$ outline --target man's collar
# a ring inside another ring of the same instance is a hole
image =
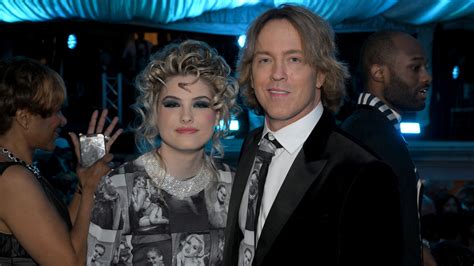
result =
[[[275,132],[272,131],[268,128],[266,120],[264,126],[262,134],[262,138],[269,132],[271,132],[284,149],[290,153],[294,153],[305,141],[311,133],[311,132],[321,118],[324,109],[322,104],[320,101],[317,106],[309,113],[295,122],[280,129]]]

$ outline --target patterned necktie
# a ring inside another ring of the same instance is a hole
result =
[[[256,227],[260,209],[263,194],[264,186],[269,166],[277,148],[278,149],[282,147],[271,133],[267,133],[261,141],[256,155],[253,169],[250,176],[248,208],[245,230],[252,231],[256,236]]]

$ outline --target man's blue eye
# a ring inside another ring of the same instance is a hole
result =
[[[297,57],[293,57],[291,58],[290,59],[291,62],[297,62],[295,63],[301,62],[303,61],[299,58]]]

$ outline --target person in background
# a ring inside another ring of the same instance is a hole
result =
[[[89,232],[91,237],[101,241],[111,233],[117,234],[115,247],[120,239],[131,237],[135,243],[132,248],[133,264],[146,263],[146,251],[151,246],[161,247],[164,265],[170,265],[185,257],[191,247],[182,248],[185,252],[179,254],[182,236],[197,235],[206,260],[211,264],[218,259],[218,235],[223,233],[225,224],[217,225],[210,222],[215,220],[214,201],[221,183],[230,188],[233,182],[233,173],[228,165],[221,163],[216,156],[222,154],[219,139],[228,128],[230,115],[234,108],[238,87],[237,82],[230,74],[230,68],[222,57],[206,43],[193,40],[187,40],[182,42],[169,44],[153,55],[145,68],[136,78],[136,87],[138,91],[135,107],[139,120],[135,127],[137,144],[148,152],[114,170],[109,175],[115,184],[123,184],[117,187],[125,195],[119,198],[118,204],[130,213],[125,216],[123,227],[118,227],[108,230],[99,226],[92,221]],[[150,217],[147,223],[142,223],[148,205],[158,210],[159,222],[155,224]],[[210,152],[205,152],[205,145],[212,140]],[[150,240],[146,245],[140,245],[142,238]]]
[[[402,230],[403,242],[402,266],[422,266],[422,249],[420,229],[420,205],[422,198],[420,192],[421,182],[408,150],[406,142],[400,131],[400,122],[404,113],[411,111],[419,111],[424,108],[428,89],[432,79],[427,66],[428,60],[421,44],[413,37],[407,33],[394,31],[379,31],[368,37],[362,48],[360,56],[360,69],[364,84],[364,92],[359,95],[358,102],[358,107],[343,123],[341,127],[373,150],[382,160],[390,165],[397,175],[399,184],[401,213],[403,224]]]
[[[130,79],[138,73],[145,67],[150,56],[152,52],[152,48],[153,44],[145,39],[145,32],[137,32],[139,33],[130,34],[124,48],[122,55],[122,61],[123,67],[122,71],[125,73],[126,77]]]
[[[474,212],[474,184],[468,182],[460,188],[460,189],[456,194],[462,205],[463,210],[468,211]]]
[[[345,66],[336,59],[336,49],[333,30],[327,22],[306,8],[292,5],[284,5],[268,10],[254,20],[247,32],[247,41],[241,53],[239,63],[239,80],[248,106],[263,113],[265,117],[264,127],[251,132],[243,143],[235,180],[231,193],[227,223],[224,265],[235,265],[246,260],[245,247],[251,249],[253,265],[366,265],[399,265],[401,247],[398,187],[393,171],[336,126],[332,113],[337,111],[344,93],[344,83],[348,74]],[[254,208],[249,195],[254,190],[258,192],[255,220],[247,217],[249,208]],[[251,175],[254,169],[258,169],[258,182],[253,182]],[[246,222],[254,220],[253,225]],[[267,170],[266,182],[263,181]]]
[[[93,196],[100,178],[110,170],[108,165],[113,156],[108,154],[87,169],[78,165],[76,170],[79,178],[79,186],[68,208],[56,195],[52,186],[33,164],[33,154],[36,149],[51,151],[55,148],[55,142],[60,130],[67,122],[61,111],[66,95],[66,90],[63,79],[56,72],[34,60],[22,57],[15,57],[10,59],[0,61],[0,124],[0,264],[9,265],[19,263],[31,265],[83,265],[86,261],[86,244],[88,223],[93,203]],[[99,119],[96,110],[92,115],[87,133],[102,133],[108,111],[103,111]],[[118,120],[114,118],[103,134],[111,136],[106,146],[107,152],[122,131],[118,130],[112,135],[113,130]],[[79,142],[76,134],[70,133],[77,157],[79,158]]]
[[[454,195],[453,195],[447,191],[443,191],[439,193],[433,199],[436,212],[439,216],[445,213],[456,213],[461,214],[463,211],[462,205],[459,199]]]

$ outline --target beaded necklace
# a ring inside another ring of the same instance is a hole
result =
[[[19,163],[25,167],[30,171],[38,178],[42,177],[41,176],[41,174],[38,168],[35,166],[31,164],[28,164],[22,160],[16,157],[15,155],[5,148],[0,148],[0,151],[5,155],[11,160],[15,162]]]
[[[207,187],[212,178],[213,174],[207,165],[206,158],[198,173],[193,177],[187,180],[181,180],[168,174],[161,166],[156,154],[151,152],[144,155],[142,158],[145,170],[154,184],[159,188],[180,199],[184,199],[185,197],[189,197],[198,193]]]

